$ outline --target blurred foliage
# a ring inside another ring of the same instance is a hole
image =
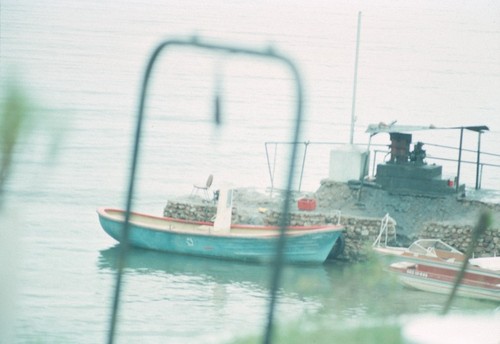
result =
[[[25,133],[32,121],[30,118],[31,110],[28,100],[18,85],[12,83],[5,89],[5,95],[2,96],[3,102],[0,108],[0,203],[4,190],[5,184],[13,164],[14,151],[19,140]]]
[[[491,211],[485,209],[480,215],[477,223],[472,232],[471,239],[470,243],[465,254],[465,258],[461,268],[456,277],[455,282],[447,300],[443,308],[442,314],[446,315],[450,309],[454,298],[455,298],[457,290],[460,284],[466,273],[467,268],[469,263],[469,259],[473,258],[473,254],[479,240],[489,228],[493,223],[493,219]]]
[[[349,344],[372,344],[387,343],[396,344],[403,343],[400,326],[396,324],[382,324],[370,326],[354,326],[356,327],[345,326],[341,327],[335,324],[315,326],[317,328],[311,329],[304,329],[305,325],[295,324],[278,328],[273,339],[273,343],[300,344],[306,343],[317,344],[330,344],[334,343]],[[262,342],[262,338],[254,336],[234,340],[231,344],[253,344]]]
[[[383,262],[373,258],[373,261],[358,263],[345,263],[334,261],[324,267],[329,281],[321,281],[326,291],[318,290],[315,297],[320,299],[322,306],[316,314],[306,314],[298,321],[294,321],[276,326],[273,337],[273,343],[312,343],[316,344],[337,343],[347,344],[356,343],[403,343],[401,336],[401,325],[394,322],[394,316],[401,312],[395,305],[381,300],[393,300],[394,287],[401,289],[402,287],[385,271]],[[238,344],[262,343],[261,334],[256,333],[247,336],[238,338],[229,343]],[[364,314],[355,314],[359,312]]]

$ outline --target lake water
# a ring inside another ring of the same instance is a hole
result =
[[[2,96],[11,80],[18,80],[34,106],[35,127],[20,143],[1,218],[2,247],[4,298],[2,305],[3,340],[18,343],[104,343],[107,334],[115,274],[116,243],[100,229],[95,211],[98,206],[123,207],[140,81],[148,57],[155,46],[165,38],[198,36],[202,39],[263,49],[271,46],[296,61],[305,84],[304,129],[301,140],[315,142],[349,142],[358,10],[363,12],[357,88],[355,142],[367,144],[366,126],[378,122],[440,126],[487,125],[491,130],[482,136],[481,149],[498,155],[500,118],[500,4],[490,1],[421,1],[417,3],[384,1],[315,1],[311,3],[286,1],[129,1],[87,2],[3,0],[0,15],[0,81]],[[190,193],[193,182],[203,181],[213,172],[215,188],[226,182],[241,187],[267,188],[270,184],[264,141],[289,141],[294,107],[293,83],[282,66],[248,58],[215,55],[190,49],[173,49],[163,56],[155,71],[148,105],[135,205],[135,209],[160,214],[168,199]],[[134,249],[127,265],[118,333],[119,343],[221,343],[243,334],[263,332],[270,280],[267,267],[174,256]],[[387,276],[380,265],[330,263],[316,267],[291,267],[286,270],[277,316],[279,322],[308,321],[360,322],[402,315],[438,311],[446,299],[442,296],[405,290]],[[328,145],[310,144],[302,189],[314,191],[328,174]],[[456,129],[414,134],[415,139],[456,146],[460,138]],[[211,123],[215,83],[222,84],[223,126],[215,128]],[[497,304],[457,298],[454,310],[493,310]],[[498,168],[484,167],[482,188],[500,190]],[[475,166],[466,165],[461,181],[474,186]],[[464,147],[475,150],[477,135],[464,133]],[[444,162],[444,174],[455,175],[455,167]],[[278,186],[285,172],[282,163],[278,162]],[[483,161],[498,164],[498,157],[483,155]],[[388,137],[381,135],[374,138],[375,143],[388,143]],[[285,162],[285,147],[276,157]],[[474,153],[465,158],[475,161]]]

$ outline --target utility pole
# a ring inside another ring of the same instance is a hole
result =
[[[357,30],[356,49],[355,58],[354,77],[353,90],[352,103],[351,120],[350,141],[351,146],[354,141],[354,129],[356,120],[355,111],[356,96],[357,82],[357,72],[358,66],[359,48],[360,41],[361,21],[361,10],[358,14],[358,23]]]

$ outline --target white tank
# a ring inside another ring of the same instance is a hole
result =
[[[348,145],[341,146],[335,149],[330,151],[329,179],[339,182],[346,182],[350,180],[359,180],[368,174],[369,162],[369,152],[358,146],[348,144]]]

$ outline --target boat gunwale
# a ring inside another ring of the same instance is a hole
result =
[[[421,276],[395,271],[398,275],[398,278],[401,284],[416,290],[431,292],[442,294],[448,294],[451,287],[449,283],[441,280],[430,278],[426,278]],[[476,298],[494,301],[498,301],[499,299],[497,293],[498,291],[490,287],[478,286],[473,286],[466,284],[460,284],[458,288],[458,295],[463,297]]]
[[[422,262],[433,262],[439,264],[462,264],[464,260],[465,256],[462,252],[450,245],[439,239],[418,239],[409,246],[407,247],[402,247],[383,245],[376,245],[371,248],[377,253],[384,256],[397,258],[399,260],[408,260]],[[449,247],[452,250],[444,250],[440,248],[431,247],[432,251],[425,249],[420,252],[410,249],[413,247],[417,247],[424,248],[418,244],[420,242],[434,242],[443,244],[445,247]]]
[[[243,238],[252,239],[270,239],[279,237],[279,226],[240,225],[231,225],[231,229],[252,231],[252,233],[245,233],[225,232],[214,230],[212,222],[196,221],[157,216],[153,215],[135,212],[131,212],[131,216],[129,223],[148,230],[165,233],[174,233],[178,235],[191,235],[211,237]],[[345,228],[340,225],[319,225],[317,226],[288,226],[285,233],[287,237],[299,237],[314,234],[318,234],[334,232],[342,232]],[[188,225],[197,225],[200,227],[206,226],[210,229],[206,231],[161,227],[148,223],[142,223],[138,221],[134,221],[133,217],[150,219],[163,222],[175,222]],[[98,215],[112,221],[123,223],[125,218],[118,218],[111,213],[117,214],[121,216],[126,215],[124,210],[113,208],[101,207],[97,209]],[[261,231],[257,236],[255,231]],[[270,233],[270,231],[275,231],[275,233]]]
[[[433,268],[437,268],[446,269],[452,270],[456,272],[460,271],[463,262],[454,263],[444,262],[432,260],[423,260],[407,261],[405,260],[392,263],[389,266],[389,270],[396,272],[407,273],[399,270],[404,268],[408,268],[412,266],[418,267],[419,266],[429,266]],[[477,266],[476,265],[468,264],[467,267],[466,272],[479,275],[497,278],[499,277],[498,271]],[[405,267],[405,263],[409,265]]]

